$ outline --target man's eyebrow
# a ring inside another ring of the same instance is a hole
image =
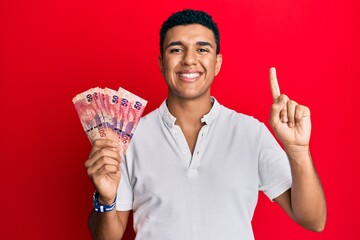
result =
[[[170,43],[164,48],[166,49],[172,46],[182,46],[183,45],[181,41],[175,41]]]
[[[170,43],[164,48],[166,49],[172,46],[183,46],[184,44],[180,41],[175,41]],[[195,43],[197,44],[195,45],[202,46],[208,46],[212,48],[214,47],[208,42],[204,41],[199,41]]]
[[[214,47],[208,42],[204,41],[200,41],[196,43],[197,45],[202,46],[210,46],[212,48]]]

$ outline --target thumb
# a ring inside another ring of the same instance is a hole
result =
[[[271,109],[270,117],[269,121],[272,128],[275,128],[279,122],[281,118],[280,114],[282,110],[284,110],[286,107],[286,102],[287,104],[286,98],[282,95],[272,104]]]

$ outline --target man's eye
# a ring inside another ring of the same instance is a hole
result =
[[[178,53],[182,51],[182,49],[176,48],[175,49],[171,49],[170,52],[171,53]]]
[[[202,53],[205,52],[209,52],[209,50],[204,48],[200,48],[199,50],[198,48],[198,52]]]

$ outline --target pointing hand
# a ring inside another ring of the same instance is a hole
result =
[[[272,67],[269,72],[270,85],[273,101],[269,122],[275,133],[284,146],[284,148],[305,146],[308,147],[310,139],[311,132],[311,128],[310,111],[308,107],[301,105],[294,101],[289,99],[289,97],[284,94],[281,94],[276,74],[276,69]]]

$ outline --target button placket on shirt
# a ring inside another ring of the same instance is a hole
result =
[[[208,125],[204,125],[201,129],[198,136],[194,151],[191,162],[190,167],[190,169],[197,169],[200,163],[203,149],[204,149],[205,139],[207,135],[208,127]]]
[[[189,150],[189,148],[184,135],[183,134],[179,126],[175,125],[173,127],[172,133],[180,151],[181,156],[183,160],[184,160],[187,167],[190,165],[191,161],[191,154]]]
[[[191,153],[188,145],[184,135],[180,127],[175,124],[176,118],[172,116],[169,112],[165,111],[163,118],[169,129],[174,139],[178,149],[180,156],[184,162],[185,166],[190,170],[196,172],[200,162],[203,152],[206,147],[208,141],[206,140],[210,126],[211,126],[214,119],[218,113],[220,105],[216,103],[218,102],[213,101],[215,104],[209,113],[203,116],[201,122],[206,124],[200,129],[199,134],[197,138],[195,148],[193,154]]]

